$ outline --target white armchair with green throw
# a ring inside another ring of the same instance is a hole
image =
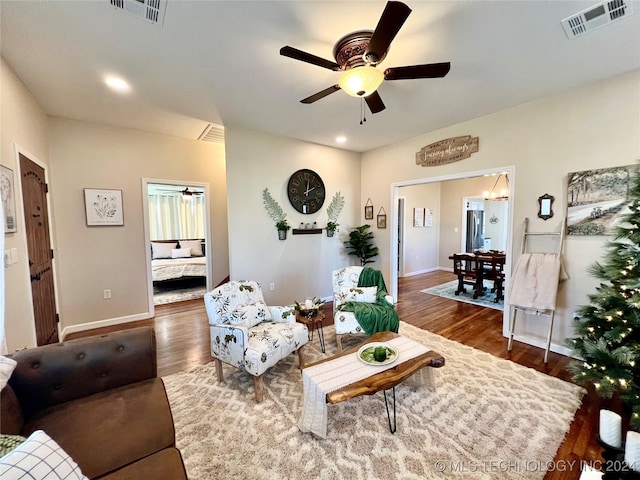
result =
[[[365,334],[369,336],[381,331],[389,331],[398,332],[399,318],[394,308],[393,299],[388,293],[381,272],[368,267],[351,266],[333,271],[332,278],[334,323],[336,332],[336,340],[338,353],[342,352],[342,336],[346,334]]]
[[[254,281],[231,281],[205,294],[204,300],[210,326],[211,355],[215,358],[218,381],[223,382],[222,362],[226,363],[245,371],[254,377],[256,403],[262,402],[264,390],[262,376],[268,369],[293,352],[298,351],[300,368],[304,364],[301,349],[308,341],[308,330],[305,324],[296,323],[295,318],[294,306],[277,307],[265,305],[260,285]]]

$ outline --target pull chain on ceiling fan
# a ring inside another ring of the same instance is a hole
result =
[[[378,113],[386,108],[377,90],[383,81],[428,78],[440,78],[446,76],[450,69],[450,62],[437,63],[388,68],[383,72],[377,68],[387,55],[390,45],[411,12],[408,6],[398,1],[388,1],[374,31],[366,30],[354,32],[344,36],[336,42],[333,51],[335,62],[314,55],[289,46],[282,47],[280,51],[281,55],[328,69],[343,72],[338,83],[301,100],[305,104],[313,103],[339,90],[343,90],[351,96],[363,98],[372,113]],[[363,113],[361,123],[365,121]]]

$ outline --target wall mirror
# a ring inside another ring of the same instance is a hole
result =
[[[538,198],[539,208],[538,217],[546,221],[547,220],[553,217],[553,213],[552,206],[554,199],[554,197],[548,194],[544,194]]]

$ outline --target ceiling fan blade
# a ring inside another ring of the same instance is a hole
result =
[[[384,10],[370,40],[364,55],[365,60],[371,63],[377,64],[385,55],[391,43],[406,20],[411,12],[411,9],[403,3],[398,1],[389,1],[386,5]]]
[[[431,78],[440,78],[446,76],[450,69],[450,62],[444,62],[442,63],[438,63],[389,68],[385,70],[384,75],[385,80],[399,80],[408,79]]]
[[[339,85],[334,85],[321,91],[302,100],[301,99],[301,103],[309,104],[321,99],[341,89]]]
[[[284,56],[308,63],[335,71],[339,71],[340,69],[339,65],[336,63],[289,46],[285,46],[280,49],[280,54]]]
[[[372,114],[378,113],[386,108],[378,92],[374,91],[373,93],[364,98]]]

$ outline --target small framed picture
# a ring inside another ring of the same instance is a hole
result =
[[[13,233],[17,232],[15,199],[15,191],[13,171],[6,167],[0,165],[0,192],[4,216],[4,233]]]
[[[380,229],[386,229],[387,225],[386,218],[386,212],[382,206],[381,208],[377,215],[377,227]]]
[[[87,226],[120,226],[124,225],[122,190],[88,189],[84,189],[84,195]]]
[[[372,220],[374,215],[373,212],[373,204],[370,198],[369,198],[366,203],[364,209],[364,211],[365,219],[370,220]]]
[[[373,219],[373,206],[365,206],[365,219],[369,220]]]

